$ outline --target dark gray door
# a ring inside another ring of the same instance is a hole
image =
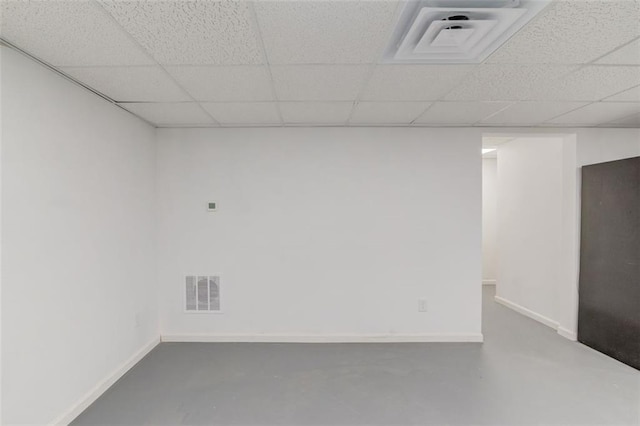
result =
[[[640,157],[582,167],[581,249],[579,291],[578,341],[640,370]]]

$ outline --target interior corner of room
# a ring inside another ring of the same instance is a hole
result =
[[[633,339],[638,330],[640,215],[640,75],[635,51],[640,35],[629,22],[638,1],[618,0],[619,9],[593,2],[480,0],[493,13],[464,10],[440,19],[439,8],[452,0],[422,0],[405,9],[404,2],[192,2],[181,8],[174,3],[94,1],[3,4],[0,50],[0,424],[266,424],[633,424],[640,420],[640,342]],[[555,22],[566,23],[569,15],[596,20],[606,38],[575,28],[545,53],[531,44]],[[184,29],[186,23],[220,38],[219,47]],[[462,42],[465,56],[444,64],[441,55],[456,55]],[[405,21],[415,26],[402,33],[392,26]],[[225,31],[210,28],[213,21],[229,24]],[[608,22],[614,18],[626,24],[622,30]],[[479,38],[493,33],[491,47]],[[455,33],[463,20],[469,33]]]

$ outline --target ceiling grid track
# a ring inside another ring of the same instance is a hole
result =
[[[386,46],[382,46],[378,51],[377,60],[375,63],[371,64],[366,77],[362,80],[364,80],[353,103],[351,111],[346,121],[347,125],[352,125],[351,121],[354,113],[360,102],[362,101],[362,97],[376,69],[382,60]],[[385,39],[388,39],[394,28],[394,26],[398,19],[402,10],[402,2],[397,2],[394,12],[394,16],[391,23],[386,30]]]
[[[54,66],[46,62],[24,50],[7,40],[1,37],[0,38],[0,44],[17,52],[69,81],[70,82],[95,95],[126,112],[145,122],[153,127],[157,127],[157,125],[142,117],[130,111],[118,104],[118,102],[108,96],[85,84]]]
[[[637,85],[632,87],[631,88],[622,90],[604,98],[602,99],[606,99],[614,97],[630,90],[639,89],[640,89],[640,84]],[[640,98],[636,101],[640,102]],[[630,103],[634,101],[629,101]],[[639,91],[640,93],[640,90]]]
[[[483,118],[479,120],[474,123],[473,124],[474,127],[481,125],[483,121],[490,119],[490,118],[495,116],[510,108],[518,102],[508,101],[504,101],[506,102],[510,102],[506,106]]]
[[[540,7],[527,0],[418,0],[409,8],[406,1],[328,3],[311,0],[286,2],[224,1],[211,9],[207,0],[190,0],[203,5],[183,10],[180,6],[155,7],[152,0],[133,0],[128,7],[105,0],[78,2],[64,1],[2,3],[4,44],[134,116],[157,127],[367,127],[371,126],[406,127],[640,127],[640,6],[638,2],[607,0],[574,3],[552,0]],[[516,25],[502,35],[498,49],[475,61],[390,62],[388,53],[403,43],[415,25],[409,46],[419,55],[432,48],[467,47],[465,37],[500,16],[499,8],[534,9],[538,12],[528,17],[525,26]],[[432,28],[428,36],[418,30]]]
[[[280,126],[285,126],[285,123],[282,114],[279,101],[275,87],[273,76],[262,34],[262,30],[255,10],[255,2],[251,1],[249,4],[250,13],[253,22],[257,31],[257,35],[264,64],[269,77],[270,86],[276,109],[278,116],[280,120]]]
[[[123,26],[105,9],[100,0],[92,0],[108,18],[110,20],[124,33],[129,40],[137,46],[139,50],[157,66],[161,69],[164,74],[194,103],[198,106],[198,108],[216,124],[216,127],[221,124],[197,101],[193,97],[166,69],[165,66],[161,64],[154,58],[152,54],[145,49]],[[130,102],[133,103],[161,103],[159,102]],[[180,102],[171,102],[175,104]]]
[[[590,62],[588,63],[589,65],[608,66],[620,66],[617,64],[612,64],[596,63],[605,57],[622,49],[638,41],[640,41],[640,37],[636,37],[638,38],[633,39],[630,41],[617,47],[617,48],[602,55],[601,55]]]

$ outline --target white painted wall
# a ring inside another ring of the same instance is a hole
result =
[[[2,47],[2,278],[2,424],[44,424],[58,419],[69,420],[64,415],[140,349],[158,337],[154,226],[155,156],[155,129],[13,51]]]
[[[3,51],[0,46],[0,424],[2,424],[3,413],[2,408],[2,349],[2,329],[1,325],[2,313],[2,300],[1,296],[2,292],[2,246],[3,242],[2,235],[2,198],[1,194],[2,182],[2,137],[3,133],[2,120],[3,115],[2,110],[2,68]]]
[[[634,157],[640,155],[640,129],[583,129],[578,131],[577,152],[577,166],[580,167],[586,165]]]
[[[476,130],[448,130],[396,128],[277,128],[271,129],[158,130],[159,250],[159,276],[161,288],[161,329],[168,338],[184,339],[229,338],[280,338],[289,336],[361,338],[376,336],[463,340],[480,336],[481,221],[481,186],[480,137]],[[222,278],[223,315],[184,314],[182,307],[185,274],[219,274]],[[211,214],[206,211],[207,200],[217,200],[220,211]],[[428,299],[428,313],[418,313],[418,298]]]
[[[561,284],[563,212],[562,208],[563,192],[563,139],[556,137],[545,138],[522,137],[500,146],[498,150],[498,282],[496,292],[498,297],[553,321],[557,321],[556,293]]]
[[[497,158],[483,158],[482,163],[482,247],[482,276],[483,282],[488,284],[495,283],[497,272]]]

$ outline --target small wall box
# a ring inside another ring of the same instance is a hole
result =
[[[207,211],[212,212],[218,211],[217,210],[217,202],[213,201],[211,201],[207,203]]]

